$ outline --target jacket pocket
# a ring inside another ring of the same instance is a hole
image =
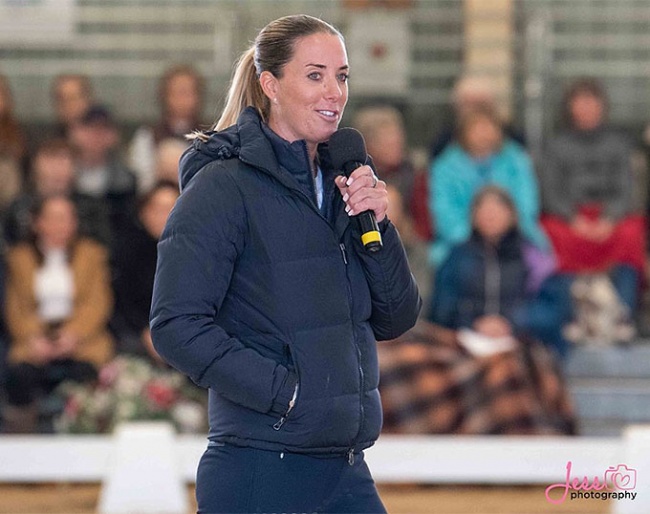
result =
[[[277,431],[281,430],[297,403],[300,390],[300,376],[296,365],[292,357],[289,344],[285,344],[284,355],[285,365],[289,371],[288,380],[294,381],[290,379],[295,376],[295,383],[291,396],[287,404],[287,408],[277,422],[273,425],[273,429]]]

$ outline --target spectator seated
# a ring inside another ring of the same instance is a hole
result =
[[[4,430],[10,432],[30,432],[37,429],[40,400],[48,395],[58,384],[67,379],[83,382],[95,380],[98,368],[112,356],[112,340],[106,328],[112,302],[106,249],[93,241],[77,237],[76,213],[73,202],[64,196],[46,198],[36,206],[33,213],[34,242],[21,244],[9,249],[6,303],[7,323],[11,340],[6,387],[8,403],[4,411]]]
[[[423,322],[405,336],[379,349],[382,375],[380,388],[385,407],[385,426],[388,431],[413,431],[425,433],[519,434],[530,433],[573,433],[572,412],[554,357],[543,346],[527,337],[523,328],[517,325],[517,312],[523,307],[530,288],[543,277],[533,272],[526,259],[527,245],[516,230],[516,212],[513,202],[504,190],[490,185],[477,194],[472,212],[473,233],[470,240],[453,248],[449,258],[437,272],[432,302],[427,322]]]

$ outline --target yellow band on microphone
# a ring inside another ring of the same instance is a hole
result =
[[[381,236],[379,231],[370,231],[363,234],[362,233],[361,239],[364,246],[370,244],[368,243],[377,242],[381,242]]]

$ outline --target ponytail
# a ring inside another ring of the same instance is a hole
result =
[[[240,114],[245,108],[250,106],[254,107],[265,122],[268,116],[269,106],[269,99],[263,92],[259,83],[258,76],[255,65],[255,45],[244,52],[237,63],[231,84],[229,90],[225,106],[219,119],[213,129],[218,131],[235,124]]]

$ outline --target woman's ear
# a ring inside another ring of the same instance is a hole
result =
[[[272,103],[275,103],[277,95],[278,89],[278,80],[271,72],[267,71],[263,71],[260,75],[259,80],[262,90]]]

